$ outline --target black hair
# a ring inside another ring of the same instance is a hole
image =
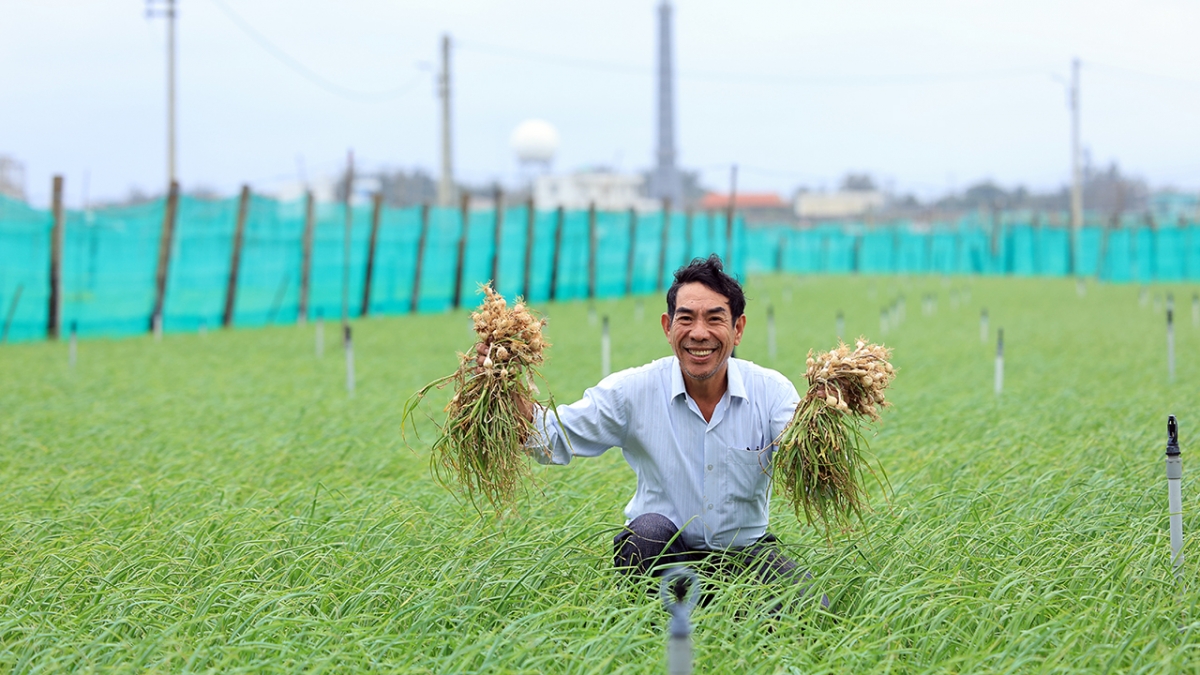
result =
[[[676,270],[674,274],[674,281],[666,295],[668,317],[673,321],[678,291],[682,285],[690,283],[699,283],[728,299],[732,321],[736,321],[744,312],[746,300],[743,290],[739,282],[724,271],[723,264],[719,256],[712,254],[707,259],[695,258],[688,264]]]

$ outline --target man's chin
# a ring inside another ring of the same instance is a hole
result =
[[[700,373],[692,371],[685,367],[680,368],[684,375],[690,379],[696,381],[705,381],[710,379],[716,375],[719,371],[724,362],[722,364],[718,364],[709,371]]]

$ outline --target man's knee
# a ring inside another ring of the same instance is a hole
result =
[[[614,564],[621,572],[647,574],[662,555],[678,547],[679,530],[669,518],[657,513],[645,513],[630,521],[614,539]]]

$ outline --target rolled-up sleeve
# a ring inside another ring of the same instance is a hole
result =
[[[541,464],[567,465],[573,456],[590,457],[598,456],[610,448],[623,446],[627,417],[627,413],[619,373],[605,379],[585,392],[580,401],[567,405],[560,405],[554,411],[541,407],[535,411],[534,422],[537,433],[532,435],[526,445],[530,453]]]
[[[771,443],[779,438],[793,416],[800,399],[796,387],[789,381],[780,376],[776,384],[775,396],[770,409],[770,423]]]

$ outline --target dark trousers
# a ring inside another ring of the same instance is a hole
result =
[[[655,577],[664,573],[667,566],[682,564],[703,565],[703,568],[734,576],[749,570],[760,583],[789,585],[803,582],[812,578],[811,574],[798,568],[798,564],[779,552],[777,537],[768,533],[747,547],[716,552],[691,549],[686,546],[679,535],[679,530],[669,518],[657,513],[646,513],[632,520],[614,539],[614,564],[621,573]],[[829,599],[822,595],[822,607],[829,608]],[[800,590],[800,597],[808,591],[806,587]]]

